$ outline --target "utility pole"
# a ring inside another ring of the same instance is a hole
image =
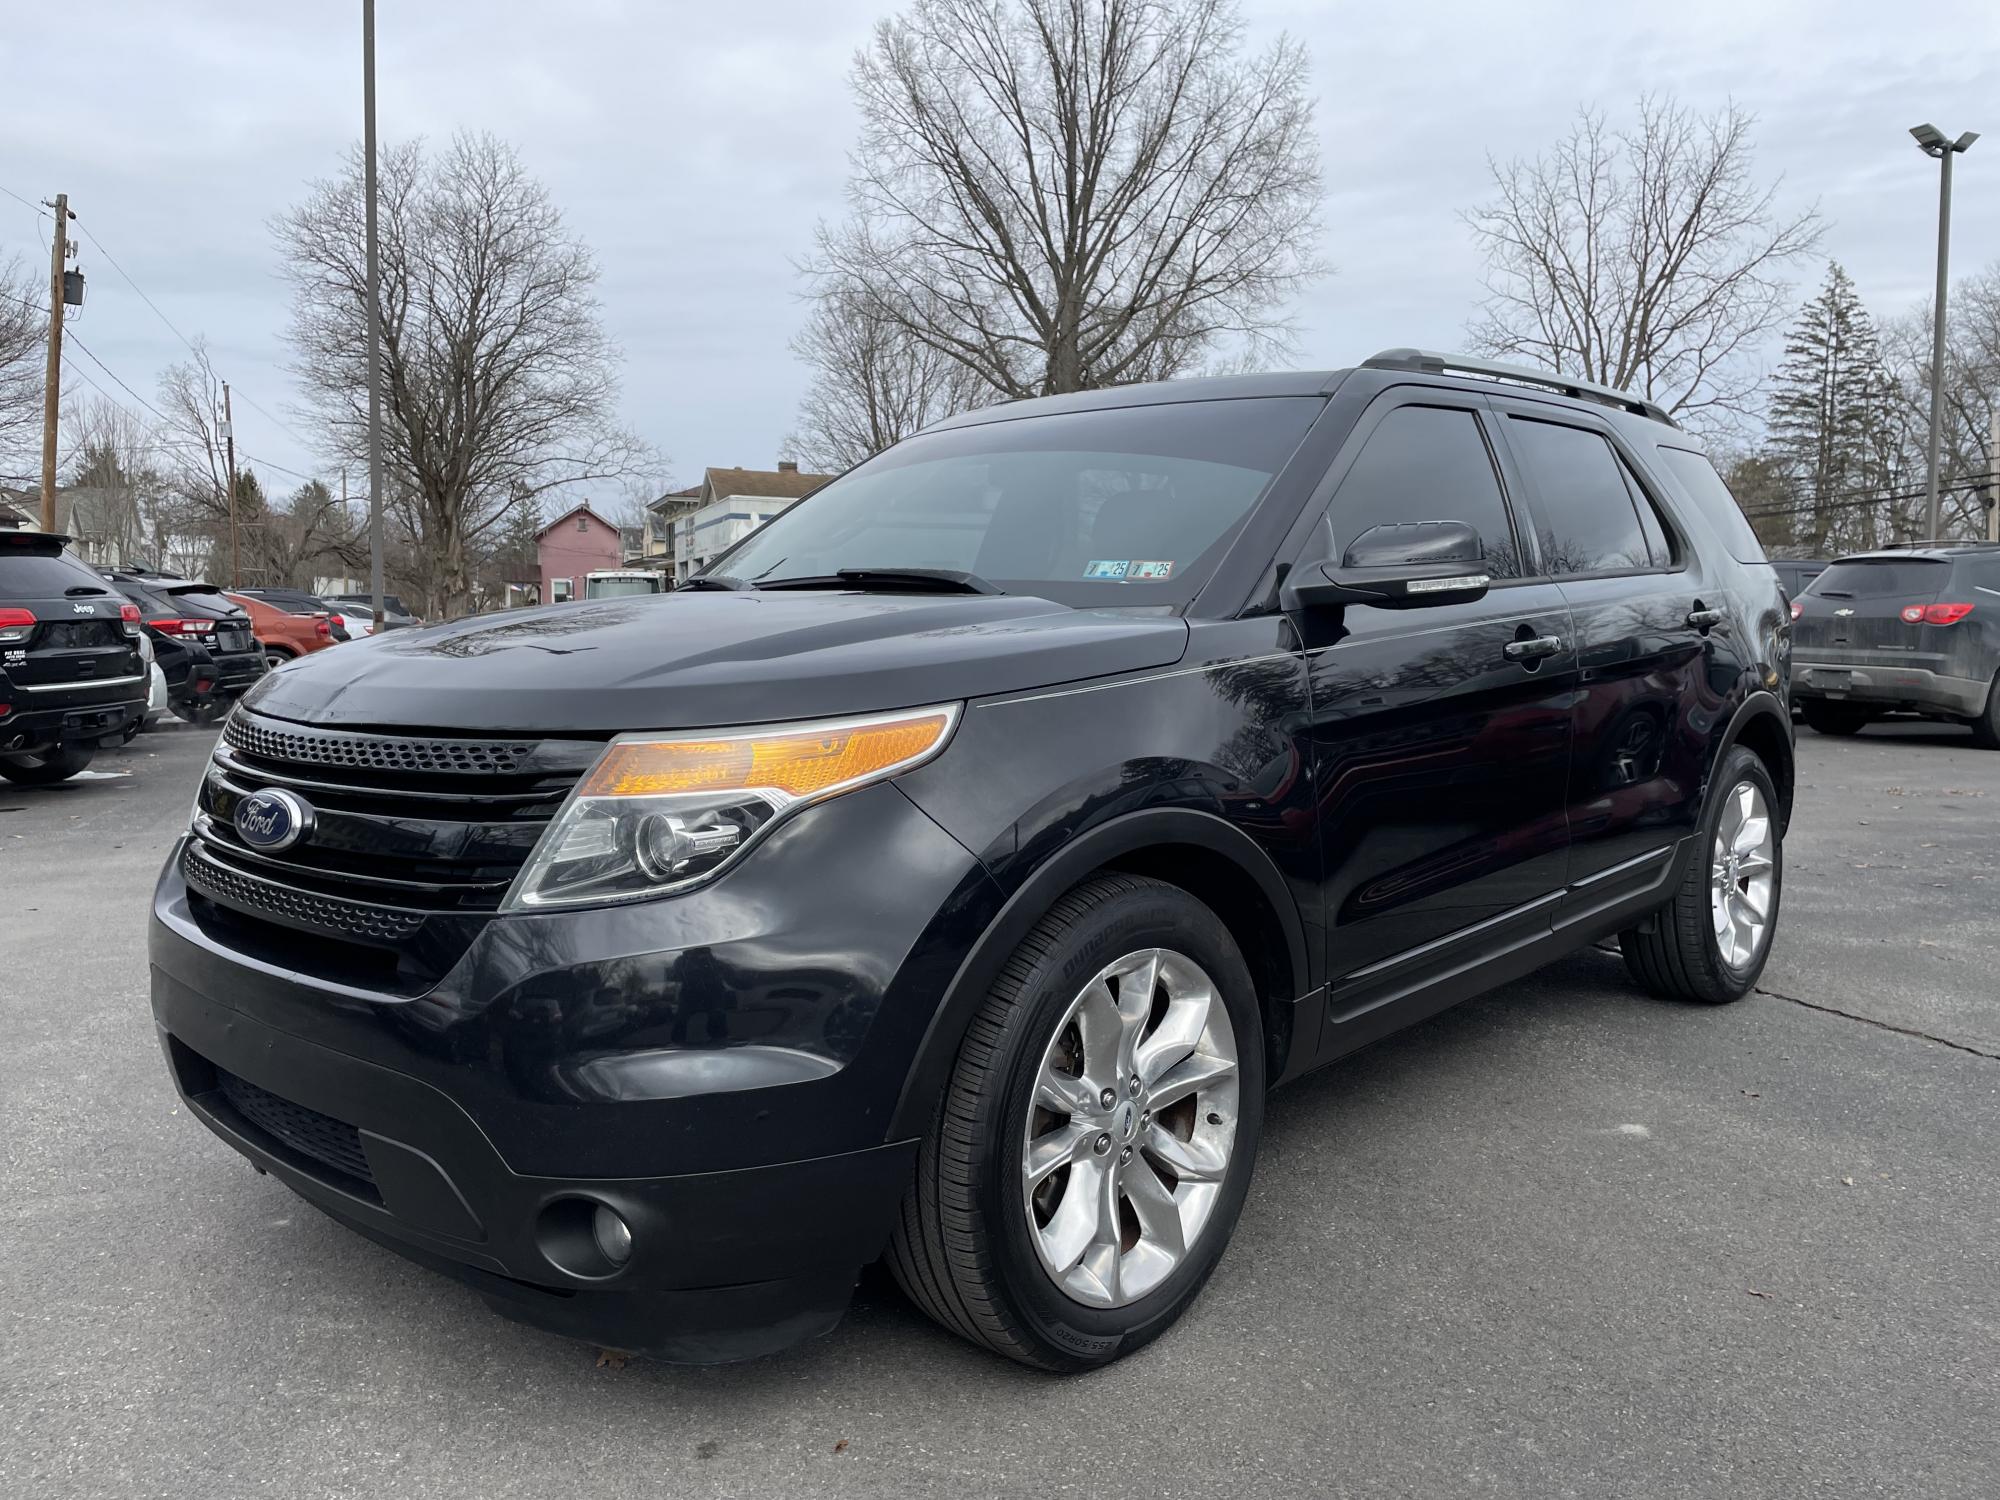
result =
[[[1926,123],[1910,130],[1923,152],[1940,160],[1940,186],[1930,403],[1930,425],[1927,450],[1927,500],[1925,541],[1939,540],[1940,518],[1939,466],[1947,321],[1948,261],[1953,156],[1964,153],[1978,138],[1978,132],[1965,132],[1955,140],[1948,139],[1933,125]]]
[[[1996,402],[1991,416],[1988,452],[1987,496],[1988,500],[1987,523],[1988,541],[2000,542],[2000,402]]]
[[[240,588],[240,535],[237,517],[237,476],[229,384],[223,382],[224,403],[223,432],[226,448],[229,490],[227,511],[230,534],[232,588]]]
[[[367,330],[366,335],[368,393],[370,590],[374,630],[379,633],[384,626],[384,592],[380,417],[379,266],[377,211],[374,27],[374,0],[362,0],[363,26]]]
[[[46,532],[56,532],[56,505],[61,346],[64,310],[64,270],[68,251],[67,226],[70,219],[66,194],[58,193],[52,205],[55,216],[51,252],[51,294],[45,388],[42,470],[41,529]]]

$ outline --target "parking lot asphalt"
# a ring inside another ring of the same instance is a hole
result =
[[[1635,990],[1615,957],[1592,950],[1448,1013],[1277,1095],[1251,1199],[1231,1252],[1182,1325],[1141,1354],[1094,1376],[1056,1380],[1009,1366],[937,1331],[873,1277],[834,1334],[762,1363],[698,1371],[616,1359],[494,1318],[471,1294],[342,1230],[246,1164],[177,1108],[147,1014],[146,900],[214,732],[175,725],[98,759],[99,775],[53,790],[0,787],[0,1492],[12,1496],[1079,1495],[1632,1496],[1995,1496],[2000,1484],[2000,760],[1955,730],[1895,725],[1843,742],[1800,731],[1800,788],[1779,937],[1759,994],[1715,1011],[1659,1002]]]

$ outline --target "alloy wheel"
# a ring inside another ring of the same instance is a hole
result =
[[[1759,954],[1768,937],[1775,900],[1775,849],[1776,831],[1761,791],[1747,780],[1732,787],[1723,804],[1711,853],[1711,913],[1718,950],[1725,963],[1737,970],[1745,969]]]
[[[1074,998],[1040,1061],[1025,1135],[1021,1184],[1030,1232],[1043,1267],[1070,1298],[1093,1307],[1122,1307],[1158,1288],[1187,1257],[1213,1214],[1233,1153],[1238,1119],[1239,1077],[1235,1034],[1223,998],[1209,975],[1193,960],[1170,949],[1150,948],[1125,955],[1102,969]]]

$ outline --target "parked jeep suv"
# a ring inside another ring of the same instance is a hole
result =
[[[1565,952],[1616,934],[1637,980],[1665,996],[1725,1003],[1756,982],[1776,923],[1792,782],[1786,604],[1753,536],[1696,443],[1644,400],[1528,372],[1397,351],[1345,372],[1178,382],[1029,401],[960,416],[884,452],[768,523],[683,589],[408,630],[271,675],[232,714],[154,900],[152,1000],[174,1078],[197,1119],[340,1222],[467,1283],[508,1314],[605,1345],[691,1361],[751,1356],[829,1328],[864,1264],[884,1254],[907,1292],[948,1329],[1031,1365],[1063,1371],[1107,1363],[1169,1327],[1221,1257],[1249,1185],[1268,1089]]]
[[[91,569],[65,551],[67,536],[34,532],[0,531],[0,779],[39,786],[66,780],[88,767],[101,738],[121,737],[145,717],[150,672],[139,648],[139,612]]]
[[[1902,711],[1970,725],[1980,745],[1999,750],[2000,746],[2000,543],[1964,542],[1862,553],[1833,561],[1793,603],[1795,642],[1792,687],[1803,718],[1816,731],[1831,735],[1852,735],[1886,712]]]

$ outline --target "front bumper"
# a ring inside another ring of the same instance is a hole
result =
[[[287,967],[228,947],[226,931],[208,928],[171,858],[156,893],[151,936],[153,1010],[176,1086],[195,1116],[258,1166],[351,1228],[474,1287],[497,1312],[573,1337],[687,1363],[754,1357],[829,1328],[845,1308],[858,1270],[884,1250],[917,1144],[885,1137],[900,1087],[960,950],[941,935],[967,919],[957,892],[991,889],[975,860],[891,786],[856,792],[792,820],[753,858],[713,886],[663,902],[493,919],[442,982],[420,996],[371,994],[316,975],[310,940],[301,940]],[[578,1267],[563,1238],[577,1203],[609,1205],[632,1227],[633,1256],[622,1269]],[[794,872],[841,852],[858,863],[802,890]],[[244,1084],[304,1118],[243,1108]]]
[[[1956,677],[1913,666],[1802,661],[1795,658],[1792,669],[1792,693],[1794,701],[1813,698],[1864,703],[1889,708],[1900,706],[1970,717],[1984,712],[1990,685],[1987,681]]]

